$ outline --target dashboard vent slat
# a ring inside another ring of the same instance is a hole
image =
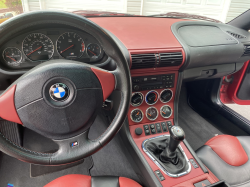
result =
[[[159,67],[177,66],[181,65],[181,64],[183,60],[183,56],[181,52],[176,52],[172,53],[162,53],[158,54],[160,55],[160,63]]]
[[[250,56],[250,44],[245,44],[244,47],[244,51],[243,56]]]
[[[227,31],[229,34],[238,39],[246,38],[247,37],[236,33],[230,32],[232,31]]]
[[[131,55],[132,61],[132,65],[131,69],[136,69],[151,68],[155,67],[156,62],[156,58],[155,54],[133,54]]]

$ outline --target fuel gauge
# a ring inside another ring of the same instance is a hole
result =
[[[3,52],[3,57],[6,63],[7,61],[8,65],[15,66],[21,65],[20,64],[22,59],[22,55],[21,51],[17,48],[13,47],[10,47],[6,48]]]
[[[99,45],[97,44],[89,44],[87,47],[87,52],[88,56],[95,59],[99,57],[101,53],[101,49]]]

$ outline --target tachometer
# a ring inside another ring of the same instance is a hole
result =
[[[12,66],[16,66],[20,65],[22,58],[22,54],[20,50],[14,47],[10,47],[6,48],[3,52],[3,57],[6,62],[10,65]]]
[[[50,59],[53,55],[54,51],[54,47],[53,43],[49,37],[43,34],[39,33],[32,33],[25,38],[23,42],[23,49],[24,53],[30,60],[35,61],[45,61]]]
[[[70,59],[75,59],[80,58],[83,54],[85,50],[85,45],[83,39],[77,34],[73,32],[67,32],[59,36],[59,37],[57,41],[57,48],[58,52],[63,58]]]

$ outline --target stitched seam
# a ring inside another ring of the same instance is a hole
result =
[[[240,185],[246,184],[250,182],[250,180],[246,180],[248,181],[237,184],[233,185],[230,186],[235,186],[236,187]]]

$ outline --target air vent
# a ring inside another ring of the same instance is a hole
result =
[[[245,44],[244,47],[244,52],[243,56],[250,56],[250,44]]]
[[[155,54],[133,54],[131,55],[132,59],[132,65],[131,69],[136,69],[151,68],[155,67],[156,62],[156,58]]]
[[[246,38],[246,36],[245,36],[231,32],[232,31],[227,31],[229,34],[238,39]]]
[[[181,65],[182,61],[183,61],[183,57],[181,52],[176,52],[172,53],[162,53],[158,54],[160,55],[160,63],[159,67],[177,66]]]

